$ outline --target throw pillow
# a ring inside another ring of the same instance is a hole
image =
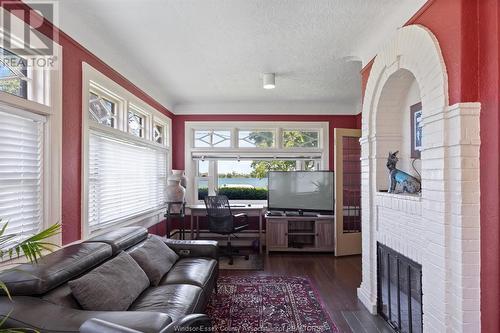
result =
[[[131,256],[124,252],[122,252],[114,258],[106,262],[78,279],[69,282],[72,293],[84,310],[107,311],[126,311],[133,302],[149,285],[149,279],[145,273]]]
[[[148,277],[152,286],[157,286],[162,278],[171,268],[180,257],[162,241],[160,237],[153,235],[148,239],[147,239],[143,245],[128,252],[144,271]]]

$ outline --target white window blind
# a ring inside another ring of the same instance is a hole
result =
[[[19,239],[26,238],[42,230],[43,217],[42,180],[43,165],[42,161],[43,151],[43,123],[46,118],[24,111],[0,106],[0,218],[2,223],[9,223],[5,234],[17,234]]]
[[[136,144],[132,141],[119,140],[98,132],[91,131],[89,137],[89,171],[88,184],[89,188],[88,205],[88,223],[90,232],[131,217],[161,208],[165,205],[165,197],[167,170],[167,153],[165,149]]]

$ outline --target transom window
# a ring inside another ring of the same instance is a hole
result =
[[[274,147],[275,143],[275,132],[267,130],[238,130],[238,147],[254,147],[267,148]]]
[[[27,60],[5,49],[0,48],[0,56],[2,60],[0,63],[0,91],[6,92],[22,98],[27,99],[28,81],[27,72]]]
[[[144,126],[145,120],[143,116],[139,114],[129,110],[128,117],[129,133],[139,137],[143,137],[144,133]]]
[[[231,132],[226,130],[197,130],[194,132],[195,140],[195,147],[231,147]]]
[[[280,128],[274,124],[265,122],[235,123],[216,122],[218,129],[210,129],[210,122],[203,123],[199,122],[194,123],[186,122],[186,133],[191,133],[192,142],[187,141],[186,158],[186,175],[192,179],[193,188],[188,190],[187,195],[188,201],[202,200],[207,195],[212,195],[216,193],[227,195],[230,200],[255,201],[262,201],[267,200],[267,175],[269,171],[308,171],[328,169],[328,124],[323,122],[309,123],[282,123]]]
[[[283,148],[317,148],[319,145],[319,131],[292,130],[283,130]]]
[[[114,128],[116,123],[116,103],[115,103],[104,97],[100,96],[96,93],[90,91],[89,104],[89,119],[93,120],[100,124]]]
[[[163,144],[165,139],[165,129],[164,125],[156,123],[155,124],[153,130],[153,140],[158,143],[161,144]]]

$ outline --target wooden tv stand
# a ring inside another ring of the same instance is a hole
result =
[[[271,216],[266,214],[266,252],[277,251],[304,252],[334,252],[334,215],[305,216],[288,216],[284,215],[280,216]]]

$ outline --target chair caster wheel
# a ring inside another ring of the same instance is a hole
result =
[[[245,260],[249,260],[249,255],[247,255],[243,258],[245,258]]]

